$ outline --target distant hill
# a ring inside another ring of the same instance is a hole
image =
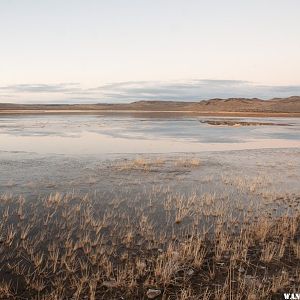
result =
[[[250,99],[246,98],[213,99],[196,102],[170,101],[138,101],[126,104],[69,104],[71,105],[63,104],[50,104],[46,105],[42,104],[35,104],[29,105],[4,103],[0,104],[0,112],[11,111],[41,110],[46,112],[55,110],[64,111],[74,110],[91,111],[158,111],[166,112],[169,111],[180,111],[200,113],[211,112],[236,112],[269,113],[300,113],[300,96],[294,96],[287,98],[276,98],[268,100],[263,100],[255,98]]]
[[[294,112],[300,112],[300,96],[294,96],[287,98],[279,98],[268,100],[263,100],[255,98],[251,99],[243,98],[215,99],[213,99],[206,101],[202,101],[197,104],[196,108],[194,103],[189,107],[198,110],[205,111],[209,111],[240,112]]]

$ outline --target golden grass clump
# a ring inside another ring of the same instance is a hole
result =
[[[141,157],[137,157],[137,158],[130,160],[123,160],[116,164],[116,168],[121,171],[127,171],[138,170],[146,172],[148,171],[148,172],[158,167],[162,166],[165,162],[162,158],[148,159]]]
[[[196,158],[180,158],[175,161],[175,166],[179,167],[190,168],[195,168],[200,166],[201,164],[201,160]]]

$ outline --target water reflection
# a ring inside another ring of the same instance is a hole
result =
[[[300,120],[295,118],[285,119],[268,118],[268,122],[288,124],[293,126],[247,126],[237,127],[213,126],[199,122],[206,118],[196,117],[186,117],[152,118],[144,117],[117,115],[108,116],[90,115],[29,115],[25,116],[0,116],[0,151],[21,151],[41,153],[74,154],[136,153],[165,153],[233,150],[268,148],[295,147],[300,147]],[[239,118],[239,120],[256,121],[261,121],[255,118]]]

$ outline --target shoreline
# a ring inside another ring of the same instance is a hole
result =
[[[115,110],[25,110],[19,109],[21,110],[0,110],[0,115],[19,115],[38,114],[42,115],[53,114],[141,114],[143,115],[148,114],[152,115],[157,114],[161,116],[164,115],[183,115],[205,116],[242,117],[279,117],[296,118],[300,117],[300,112],[251,112],[237,112],[217,111],[219,112],[211,111],[199,111],[177,110]]]

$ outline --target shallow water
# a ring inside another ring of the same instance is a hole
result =
[[[209,118],[199,117],[171,117],[165,118],[151,117],[141,117],[126,115],[32,115],[12,116],[0,116],[0,151],[12,151],[31,152],[41,154],[63,154],[70,155],[77,154],[92,155],[140,153],[169,153],[235,150],[273,148],[300,148],[300,120],[296,118],[285,119],[281,118],[234,118],[238,121],[250,121],[273,122],[277,124],[287,124],[291,126],[243,126],[239,127],[221,126],[213,126],[199,122]]]
[[[201,200],[207,196],[216,199],[215,204],[209,208],[213,214],[224,207],[232,210],[253,207],[258,211],[272,207],[274,214],[285,212],[285,207],[277,207],[276,199],[299,199],[300,159],[300,119],[272,119],[238,118],[238,121],[255,121],[279,123],[291,126],[243,126],[237,127],[213,126],[199,122],[205,118],[195,117],[142,118],[122,115],[115,116],[83,115],[0,116],[0,194],[10,195],[21,195],[34,201],[56,192],[84,195],[91,194],[103,200],[120,199],[148,201],[154,191],[160,191],[154,196],[164,201],[169,193],[189,200],[190,195],[196,195]],[[199,161],[199,164],[185,166],[185,159]],[[148,169],[134,162],[138,159],[148,163]]]

